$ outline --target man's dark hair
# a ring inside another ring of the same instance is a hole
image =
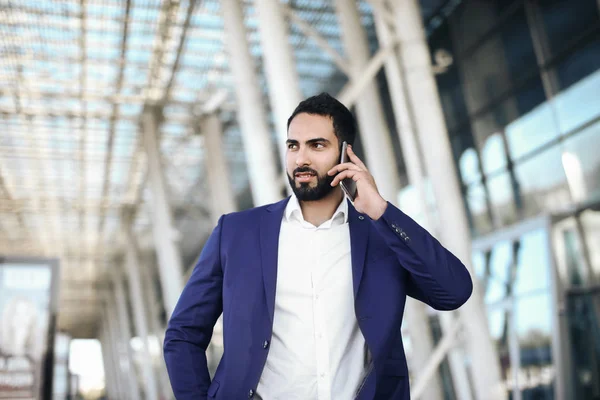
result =
[[[344,140],[349,144],[353,145],[355,138],[357,129],[354,117],[348,108],[336,99],[327,93],[323,92],[321,94],[307,98],[298,105],[288,120],[287,127],[289,128],[291,122],[297,114],[305,113],[314,115],[329,116],[332,120],[335,134],[339,141],[340,146]]]

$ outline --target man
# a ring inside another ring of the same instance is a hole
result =
[[[277,203],[223,216],[208,240],[172,315],[165,337],[164,354],[176,399],[233,399],[294,400],[409,399],[409,383],[401,333],[401,325],[406,295],[414,297],[439,310],[457,309],[470,297],[472,286],[470,275],[462,263],[415,222],[380,196],[373,177],[349,146],[349,163],[339,164],[342,141],[353,143],[356,131],[354,118],[347,108],[326,93],[302,101],[288,120],[286,164],[288,179],[295,195]],[[223,312],[224,353],[211,383],[205,352],[211,338],[214,324]],[[344,177],[355,180],[358,193],[353,203],[347,200],[338,185]]]

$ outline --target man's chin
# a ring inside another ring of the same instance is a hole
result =
[[[295,187],[298,189],[315,189],[317,185],[317,183],[313,182],[299,182],[295,181]]]
[[[318,201],[323,199],[330,195],[333,191],[333,187],[327,189],[329,190],[320,190],[316,187],[310,187],[303,186],[305,187],[297,187],[294,191],[295,196],[301,201]]]

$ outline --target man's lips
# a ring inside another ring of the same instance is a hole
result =
[[[301,182],[308,182],[312,180],[316,175],[314,173],[306,172],[304,173],[296,173],[295,176],[296,181]]]

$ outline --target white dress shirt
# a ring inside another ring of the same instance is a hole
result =
[[[264,400],[353,400],[364,378],[366,363],[366,345],[355,316],[348,216],[348,205],[345,198],[341,203],[331,219],[316,227],[304,220],[297,198],[292,196],[286,208],[282,222],[279,240],[276,292],[272,339],[266,363],[257,390],[257,398]]]

